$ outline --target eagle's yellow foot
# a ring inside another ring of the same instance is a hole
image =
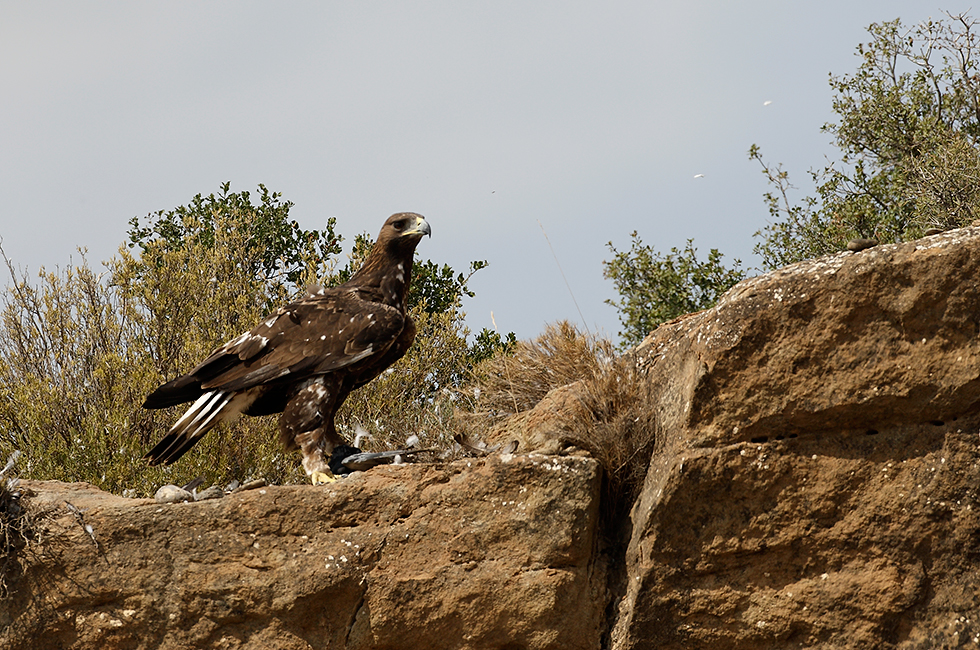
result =
[[[311,481],[313,485],[319,485],[334,482],[338,479],[331,474],[318,471],[315,471],[310,474]]]

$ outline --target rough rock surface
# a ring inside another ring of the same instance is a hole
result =
[[[0,645],[6,648],[516,648],[598,648],[604,614],[605,574],[595,555],[599,478],[596,462],[586,458],[493,456],[486,459],[431,465],[385,466],[324,486],[267,487],[200,502],[167,504],[112,496],[85,484],[26,482],[49,517],[37,555],[25,562],[25,572],[15,586],[19,593],[0,607]],[[82,511],[82,522],[68,510],[65,500]]]
[[[662,326],[636,350],[656,391],[663,450],[654,458],[641,496],[632,511],[632,536],[626,558],[626,588],[613,634],[613,648],[899,648],[976,647],[980,639],[980,415],[980,229],[969,228],[899,245],[888,245],[801,263],[738,284],[715,308]]]
[[[511,416],[491,429],[487,435],[488,441],[498,444],[505,444],[511,441],[517,442],[519,450],[555,455],[574,441],[572,422],[589,418],[588,410],[583,397],[583,381],[578,381],[573,383],[552,389],[531,409]]]

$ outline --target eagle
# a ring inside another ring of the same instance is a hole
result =
[[[191,371],[158,387],[145,400],[143,408],[157,409],[194,402],[160,442],[143,457],[152,465],[173,463],[215,426],[243,415],[257,416],[280,413],[279,436],[287,450],[301,450],[304,470],[314,484],[335,480],[333,474],[348,473],[350,467],[363,468],[366,454],[345,442],[336,430],[334,416],[351,392],[373,380],[405,354],[415,339],[416,327],[406,308],[415,250],[423,236],[432,234],[430,226],[420,214],[405,212],[389,216],[361,268],[347,282],[332,288],[310,286],[301,298],[278,309],[250,330],[224,344]],[[393,451],[377,456],[386,459]]]

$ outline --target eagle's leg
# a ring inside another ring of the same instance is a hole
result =
[[[313,445],[308,453],[303,444],[307,435],[315,436],[316,432],[309,432],[309,434],[302,434],[295,438],[303,453],[303,466],[314,485],[336,481],[338,476],[349,474],[351,470],[344,465],[344,460],[351,456],[361,453],[361,449],[344,444],[331,445],[327,444],[331,449],[331,453],[327,454],[323,445]]]
[[[314,485],[332,482],[336,480],[329,468],[328,457],[325,453],[323,433],[322,429],[300,433],[294,437],[294,441],[300,449],[303,456],[302,462],[303,468]]]
[[[329,457],[334,445],[329,443],[324,435],[326,426],[313,430],[300,433],[293,437],[293,441],[299,448],[302,454],[302,464],[306,473],[314,485],[332,482],[336,479],[329,467]],[[324,448],[329,446],[329,450]]]
[[[335,480],[330,470],[328,459],[337,445],[342,444],[342,440],[335,430],[333,415],[342,400],[341,379],[321,376],[304,384],[289,400],[280,419],[280,437],[287,449],[299,449],[303,457],[302,464],[312,483],[319,484]]]

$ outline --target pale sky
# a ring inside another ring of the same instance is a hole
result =
[[[866,25],[899,17],[908,25],[941,15],[940,6],[922,0],[683,2],[246,2],[63,2],[0,0],[0,237],[8,257],[32,274],[79,260],[75,247],[87,247],[92,264],[114,255],[132,217],[182,205],[230,180],[233,191],[255,191],[260,182],[296,204],[290,214],[306,228],[321,228],[334,215],[347,247],[359,231],[375,235],[389,213],[418,211],[428,218],[434,234],[419,245],[420,256],[464,270],[472,259],[491,262],[471,282],[478,296],[463,304],[473,331],[490,325],[493,312],[498,330],[531,339],[550,322],[567,319],[613,338],[620,328],[615,310],[602,301],[615,297],[612,282],[601,277],[609,240],[625,250],[633,230],[663,253],[692,237],[703,259],[711,247],[754,268],[753,236],[769,219],[762,197],[767,181],[745,152],[756,142],[770,163],[783,162],[796,186],[809,193],[808,168],[822,167],[833,150],[819,127],[833,118],[828,76],[856,70],[855,46],[868,40]],[[585,319],[579,315],[540,227],[544,227]]]

